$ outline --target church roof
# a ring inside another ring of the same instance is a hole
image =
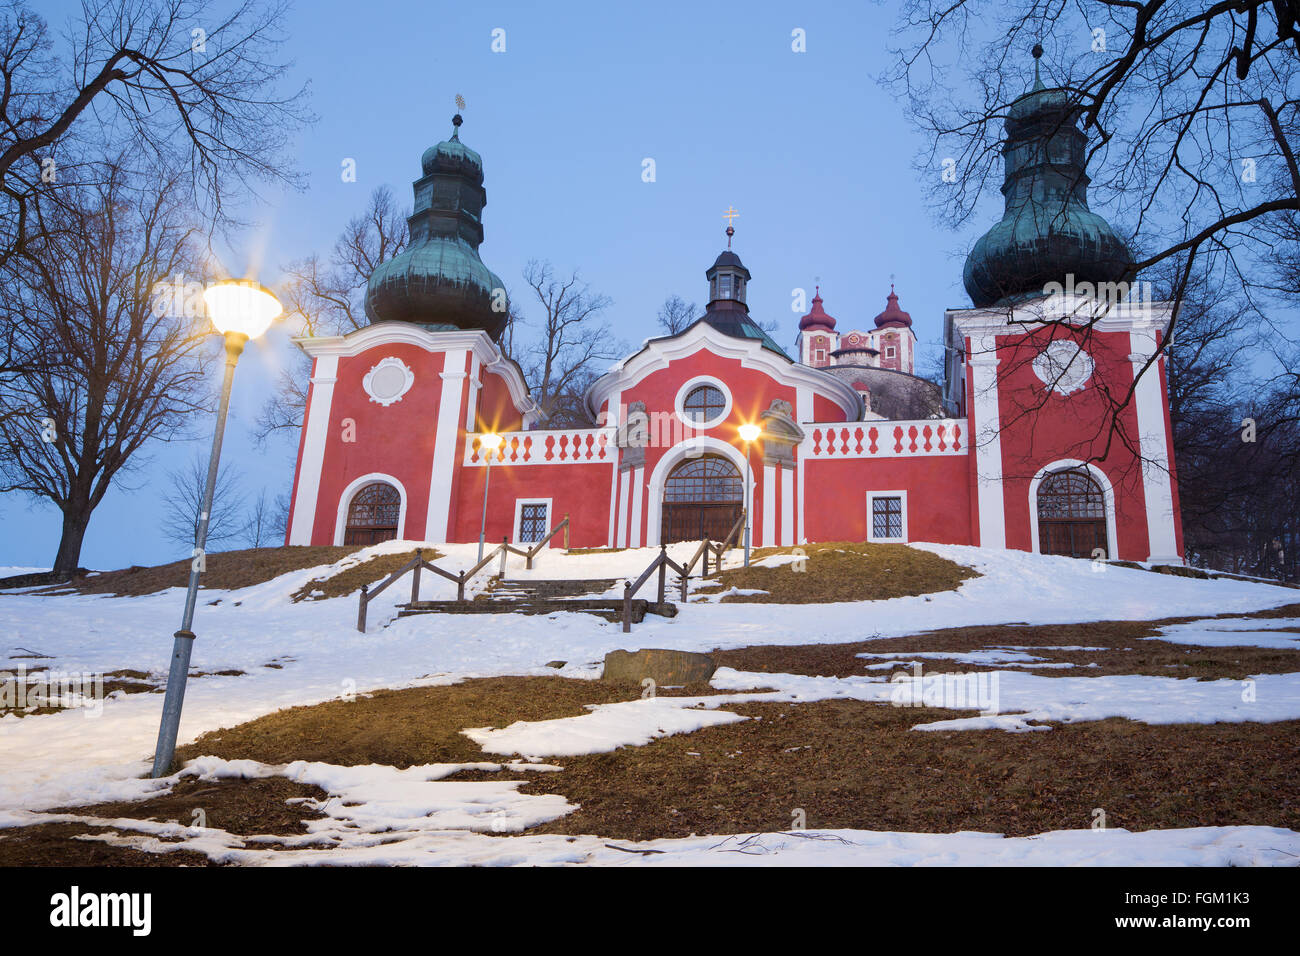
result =
[[[912,324],[910,314],[900,309],[898,303],[899,299],[894,290],[893,284],[891,282],[891,291],[887,299],[886,309],[876,316],[874,321],[877,328],[892,327],[903,327],[910,328]]]
[[[1078,105],[1066,89],[1044,87],[1036,64],[1043,50],[1035,45],[1035,79],[1032,88],[1012,104],[1005,123],[1006,139],[1003,149],[1006,171],[1002,190],[1005,200],[1004,216],[977,241],[967,259],[962,278],[975,307],[1001,305],[1043,294],[1044,286],[1073,274],[1076,282],[1112,282],[1121,279],[1133,262],[1131,252],[1103,218],[1090,210],[1087,203],[1086,136],[1077,124]]]
[[[819,287],[817,285],[810,312],[800,318],[799,325],[800,330],[806,330],[814,328],[823,328],[829,331],[834,331],[837,322],[833,317],[826,313],[823,307],[823,300],[819,293]]]
[[[365,301],[366,314],[371,321],[407,321],[433,329],[482,329],[494,339],[500,338],[508,319],[508,305],[504,299],[504,283],[482,262],[477,248],[483,239],[482,211],[486,203],[481,156],[459,141],[460,114],[455,115],[453,136],[425,151],[421,159],[422,177],[414,183],[414,207],[408,220],[410,241],[403,251],[377,266],[369,278]]]

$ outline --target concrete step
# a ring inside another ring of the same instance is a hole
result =
[[[514,613],[535,615],[562,612],[581,612],[594,614],[612,622],[622,622],[623,600],[569,598],[549,599],[504,600],[480,598],[472,601],[422,601],[399,605],[399,617],[438,613],[463,614],[491,614]],[[647,613],[668,617],[676,616],[677,606],[669,602],[661,604],[643,599],[634,599],[631,603],[631,623],[640,623]]]
[[[491,596],[504,595],[549,598],[573,597],[603,593],[616,584],[619,579],[524,580],[504,579],[494,583],[489,592]]]

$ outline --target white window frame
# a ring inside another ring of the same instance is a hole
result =
[[[554,515],[553,498],[516,498],[515,505],[512,538],[513,543],[517,545],[525,544],[521,539],[522,507],[528,504],[542,504],[546,506],[546,531],[550,532],[550,523]],[[536,542],[529,542],[530,546]],[[548,541],[547,547],[551,546]]]
[[[688,380],[679,389],[674,402],[675,414],[688,428],[697,431],[703,431],[714,427],[724,422],[731,413],[734,403],[732,394],[728,386],[721,380],[711,375],[701,375]],[[721,413],[714,418],[703,422],[695,422],[687,416],[684,406],[685,400],[694,389],[704,385],[711,386],[719,390],[724,398],[724,407]]]
[[[885,358],[892,358],[896,357],[896,347],[891,345],[886,347],[885,354]]]
[[[909,542],[907,492],[903,490],[895,490],[889,491],[867,491],[866,498],[867,541],[882,543],[905,543]],[[874,533],[874,501],[878,498],[900,498],[901,537],[877,537]]]

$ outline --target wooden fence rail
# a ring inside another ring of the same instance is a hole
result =
[[[622,630],[629,633],[631,629],[631,603],[634,595],[657,570],[658,576],[657,600],[660,605],[665,602],[667,569],[671,568],[678,573],[680,580],[680,600],[685,603],[688,596],[688,583],[690,575],[696,563],[702,560],[701,578],[708,576],[708,554],[715,554],[715,569],[720,571],[723,553],[730,547],[743,525],[745,515],[743,511],[725,539],[717,544],[706,537],[688,563],[682,566],[667,556],[666,545],[661,545],[660,553],[634,582],[625,580],[622,619]]]

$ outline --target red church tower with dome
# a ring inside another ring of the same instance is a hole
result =
[[[914,375],[916,335],[893,287],[871,330],[838,332],[818,289],[798,328],[797,358],[791,358],[748,313],[749,270],[729,247],[705,271],[710,297],[703,315],[678,334],[650,339],[593,383],[585,397],[590,427],[547,428],[519,368],[498,346],[507,310],[503,284],[480,260],[485,199],[482,158],[454,135],[425,153],[417,182],[409,247],[374,271],[366,295],[369,326],[342,336],[296,339],[313,363],[295,473],[287,544],[366,544],[393,538],[437,542],[478,541],[489,455],[493,463],[485,516],[487,540],[537,541],[567,513],[572,547],[637,547],[726,535],[748,499],[757,547],[830,540],[925,541],[1132,560],[1181,561],[1164,365],[1136,380],[1169,318],[1163,304],[1120,305],[1084,331],[1042,321],[1042,275],[1107,278],[1121,267],[1077,188],[1042,192],[1060,172],[1017,144],[1058,139],[1073,150],[1083,134],[1063,115],[1060,96],[1038,84],[1013,106],[1008,123],[1008,230],[997,226],[973,250],[965,281],[974,305],[945,315],[946,382],[942,387]],[[1105,443],[1106,395],[1133,388],[1135,399],[1120,415],[1134,442]],[[1040,209],[1045,195],[1060,206],[1033,237],[1023,226],[1025,209]],[[741,440],[744,423],[762,427],[757,441]],[[502,439],[493,452],[481,440],[488,432]],[[1012,202],[1026,188],[1036,203]]]

